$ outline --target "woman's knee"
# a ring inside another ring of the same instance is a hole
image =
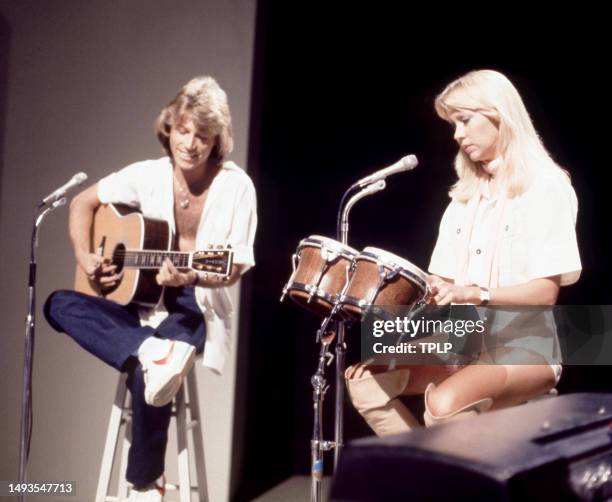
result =
[[[424,396],[427,408],[432,415],[440,417],[449,415],[457,411],[462,407],[461,398],[458,394],[455,389],[444,386],[435,387],[431,386]]]
[[[548,392],[557,385],[558,381],[557,379],[558,375],[553,366],[544,362],[545,363],[534,365],[515,365],[506,367],[508,375],[508,387],[511,388],[513,393],[524,395],[525,400]]]

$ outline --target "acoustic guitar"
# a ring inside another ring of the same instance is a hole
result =
[[[75,290],[93,296],[106,298],[122,305],[133,303],[149,306],[157,305],[164,287],[157,285],[155,278],[166,257],[181,271],[193,270],[224,278],[230,276],[232,268],[233,252],[229,247],[212,247],[203,251],[187,252],[171,251],[173,239],[167,222],[144,217],[139,211],[129,206],[110,204],[101,206],[95,211],[90,241],[90,250],[102,256],[109,262],[117,266],[117,272],[122,274],[118,283],[110,288],[101,289],[95,282],[91,281],[85,272],[77,264],[75,279]]]

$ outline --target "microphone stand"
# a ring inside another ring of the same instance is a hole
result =
[[[323,320],[321,327],[317,332],[317,341],[321,344],[316,373],[312,377],[314,418],[313,419],[313,434],[311,442],[311,502],[322,502],[322,481],[324,470],[324,452],[334,449],[334,471],[343,445],[343,426],[344,382],[346,344],[344,340],[345,332],[344,320],[335,320],[336,327],[329,330],[337,335],[335,352],[336,356],[335,403],[335,424],[334,441],[323,441],[323,419],[322,412],[324,396],[329,387],[325,378],[325,368],[330,364],[333,357],[329,350],[333,335],[328,334],[328,327],[338,313],[339,305],[335,305],[331,314]],[[384,189],[387,185],[383,179],[361,187],[358,183],[353,185],[344,193],[339,207],[337,232],[342,244],[347,244],[349,226],[348,222],[349,212],[357,201]],[[357,188],[361,190],[355,194],[345,203],[347,195]]]
[[[336,446],[334,452],[334,472],[337,467],[340,453],[344,445],[343,440],[344,393],[345,385],[344,380],[346,348],[345,337],[345,325],[343,321],[339,321],[338,325],[336,347],[335,346],[336,362],[335,412],[335,432],[334,439]],[[350,211],[355,204],[364,197],[371,195],[386,188],[386,183],[383,179],[366,186],[351,197],[343,208],[341,203],[339,210],[341,216],[337,230],[337,234],[343,244],[347,246],[348,242],[349,224],[348,220]],[[356,186],[354,185],[346,192],[348,193]]]
[[[48,206],[44,203],[39,204],[35,210],[31,241],[31,251],[29,265],[29,271],[27,295],[27,315],[25,321],[25,338],[22,397],[21,408],[20,448],[19,455],[19,483],[26,483],[26,471],[29,454],[32,431],[32,375],[35,333],[35,293],[37,262],[36,255],[38,244],[38,230],[45,217],[51,212],[66,203],[66,197],[61,197],[53,202]],[[19,501],[25,501],[25,493],[19,495]]]

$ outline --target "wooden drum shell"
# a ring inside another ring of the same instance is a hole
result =
[[[411,306],[422,299],[427,289],[424,273],[412,264],[408,267],[393,267],[386,258],[390,254],[386,252],[385,257],[377,257],[373,251],[364,252],[372,248],[366,248],[355,260],[354,269],[346,290],[341,300],[341,310],[350,318],[360,320],[365,312],[365,307],[369,305],[382,306],[386,305],[401,306]],[[391,274],[395,268],[399,272],[390,279],[381,281],[379,266],[384,268],[385,273]]]
[[[298,304],[308,310],[322,317],[328,316],[337,302],[348,280],[351,266],[354,257],[358,255],[357,251],[336,241],[318,236],[312,236],[300,242],[296,255],[295,269],[283,291]]]

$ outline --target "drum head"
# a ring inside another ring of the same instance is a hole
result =
[[[307,238],[300,241],[299,247],[307,246],[324,247],[338,253],[351,256],[355,256],[359,254],[359,252],[353,248],[338,241],[330,238],[318,235],[312,235]]]
[[[394,266],[399,266],[402,270],[400,274],[413,281],[425,292],[427,288],[427,274],[418,267],[407,260],[382,249],[373,247],[366,247],[360,254],[358,258],[362,258],[368,260],[377,261],[390,268]]]

